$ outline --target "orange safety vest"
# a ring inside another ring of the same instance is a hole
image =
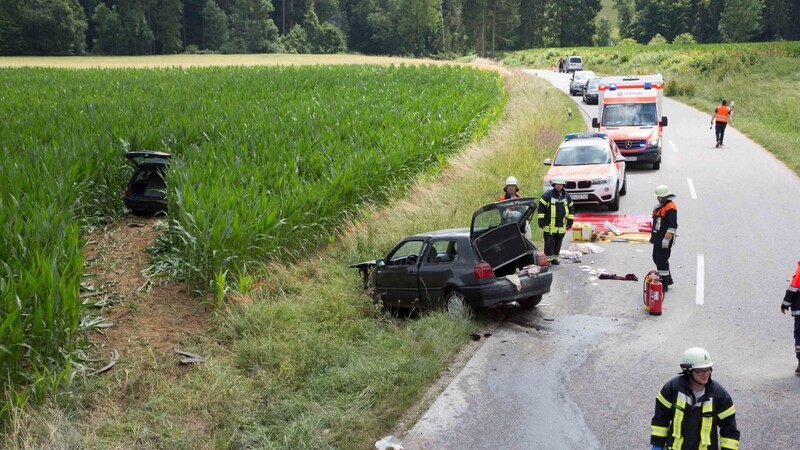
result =
[[[510,197],[508,193],[504,193],[498,197],[498,201],[502,201],[510,199],[518,198],[522,198],[522,194],[521,196],[519,193],[518,191],[515,196],[516,197]]]
[[[790,285],[790,289],[795,290],[795,291],[799,289],[800,289],[800,261],[798,261],[798,267],[795,272],[791,280]]]
[[[715,115],[714,118],[716,122],[722,122],[727,123],[730,116],[731,109],[726,106],[718,106],[715,111]]]

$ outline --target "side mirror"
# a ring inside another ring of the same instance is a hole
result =
[[[622,162],[626,161],[625,157],[622,155],[617,155],[615,160],[617,161],[615,162]]]
[[[551,165],[551,159],[549,158],[545,158],[547,159],[544,159],[543,164],[545,165],[549,165],[547,166]]]
[[[666,116],[662,116],[660,124],[662,127],[666,127],[668,124],[668,120]]]
[[[600,125],[599,122],[598,118],[593,118],[592,121],[592,127],[595,128],[599,128]]]
[[[384,259],[380,259],[376,261],[376,266],[378,267],[382,267],[386,266],[385,260]]]

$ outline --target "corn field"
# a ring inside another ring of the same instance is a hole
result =
[[[175,155],[168,174],[169,225],[159,240],[155,269],[169,274],[199,291],[208,291],[221,276],[270,259],[290,260],[312,252],[334,239],[341,224],[367,203],[382,204],[404,192],[406,185],[421,173],[430,173],[443,166],[445,156],[481,135],[501,113],[506,97],[497,73],[450,66],[306,66],[120,70],[0,69],[0,158],[0,221],[4,230],[0,237],[0,365],[5,397],[0,404],[0,417],[10,406],[57,393],[70,382],[80,366],[79,334],[82,316],[80,293],[83,267],[81,231],[85,226],[119,219],[125,211],[119,194],[132,173],[122,153],[137,150],[167,151]]]

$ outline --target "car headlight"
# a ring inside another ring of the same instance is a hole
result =
[[[650,140],[648,144],[649,147],[659,147],[659,138],[654,138]]]
[[[595,185],[600,185],[609,184],[613,181],[612,177],[603,177],[605,178],[601,178],[592,180],[592,184]]]

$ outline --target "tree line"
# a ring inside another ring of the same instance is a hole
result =
[[[616,36],[646,44],[658,35],[669,43],[680,35],[701,43],[759,41],[800,39],[800,29],[794,27],[791,18],[800,16],[800,0],[613,0],[620,21],[616,34],[606,17],[596,18],[601,8],[600,0],[0,0],[0,55],[77,55],[85,53],[115,55],[171,54],[185,52],[256,53],[274,52],[317,53],[357,52],[367,54],[431,56],[476,53],[481,56],[491,56],[500,51],[530,48],[612,45]]]

